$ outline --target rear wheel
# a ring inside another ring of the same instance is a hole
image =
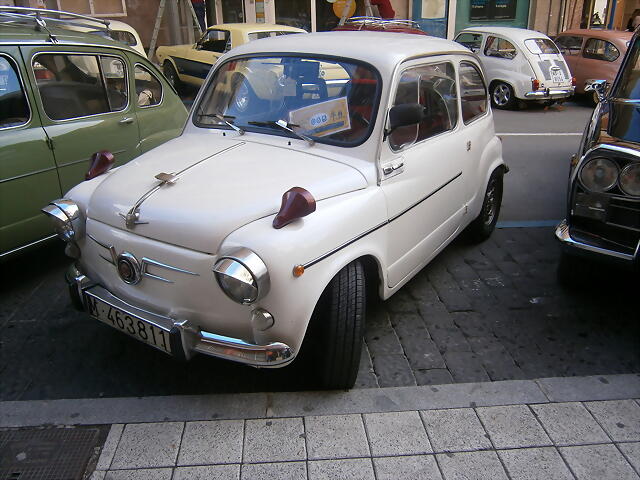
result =
[[[501,205],[503,190],[503,170],[499,168],[494,171],[489,179],[486,190],[481,211],[477,218],[471,222],[467,228],[467,235],[472,241],[479,242],[483,241],[491,235],[495,228],[499,216]]]
[[[321,387],[327,389],[348,389],[353,387],[357,376],[364,336],[366,298],[365,289],[365,275],[362,263],[356,260],[345,266],[331,281],[323,293],[311,321],[310,330],[305,341],[313,350],[313,362]]]
[[[182,83],[179,78],[178,74],[173,65],[170,61],[166,60],[163,65],[163,73],[167,80],[174,88],[178,92],[180,92],[182,88]]]
[[[517,102],[513,89],[508,83],[497,81],[491,84],[490,90],[491,102],[493,107],[499,109],[512,109],[516,106]]]

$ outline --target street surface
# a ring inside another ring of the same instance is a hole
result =
[[[566,290],[558,285],[554,274],[559,252],[550,226],[564,216],[569,157],[574,153],[591,109],[579,103],[568,103],[559,108],[532,107],[516,112],[495,112],[496,132],[502,134],[505,159],[512,171],[506,176],[501,225],[492,238],[480,245],[470,245],[458,239],[388,302],[372,304],[368,313],[365,350],[356,387],[361,388],[540,378],[544,377],[633,373],[640,371],[639,325],[637,307],[637,285],[629,275],[603,268],[587,288]],[[20,400],[304,390],[315,388],[299,363],[280,370],[258,370],[202,356],[184,365],[71,309],[62,275],[68,262],[57,243],[3,265],[0,302],[0,400]]]

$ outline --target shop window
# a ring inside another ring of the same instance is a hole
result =
[[[57,0],[58,10],[66,11],[80,14],[84,14],[99,17],[119,17],[127,15],[126,4],[125,0]]]
[[[600,39],[591,38],[587,40],[583,53],[583,57],[591,59],[601,60],[611,62],[615,61],[619,57],[620,53],[618,49],[611,43]]]
[[[459,68],[461,107],[463,120],[466,125],[476,118],[483,115],[487,110],[487,91],[481,74],[474,64],[467,62],[461,62]]]
[[[13,61],[0,55],[0,129],[22,125],[29,121],[30,111],[24,90],[23,90],[17,68]]]
[[[516,55],[516,49],[514,45],[510,42],[505,39],[493,36],[488,36],[487,39],[484,51],[484,55],[488,56],[501,58],[508,59],[513,59]]]

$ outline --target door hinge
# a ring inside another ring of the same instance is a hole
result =
[[[54,145],[53,140],[49,137],[46,138],[46,143],[48,148],[53,151],[54,149]]]

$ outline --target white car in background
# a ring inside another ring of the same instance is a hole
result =
[[[388,299],[465,229],[476,241],[486,239],[496,226],[502,197],[504,165],[500,140],[496,136],[484,78],[476,56],[457,43],[437,38],[398,33],[355,31],[280,36],[243,44],[219,58],[200,91],[182,135],[113,171],[97,159],[101,175],[78,186],[44,208],[75,261],[66,275],[74,304],[101,322],[177,358],[188,359],[198,353],[261,367],[284,367],[301,353],[311,359],[309,375],[323,388],[348,389],[355,383],[362,349],[367,295]]]
[[[567,64],[554,42],[548,36],[536,31],[518,28],[489,26],[487,27],[470,27],[463,30],[455,37],[455,41],[467,47],[477,54],[482,64],[488,82],[492,106],[501,109],[512,109],[518,105],[518,100],[527,101],[543,101],[549,103],[568,98],[574,94],[575,82]]]

